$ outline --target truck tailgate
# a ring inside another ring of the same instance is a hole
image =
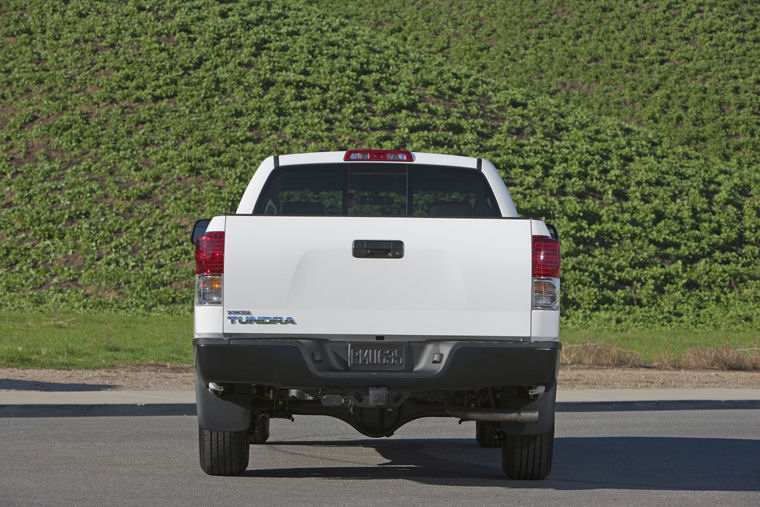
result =
[[[531,221],[519,219],[474,219],[246,216],[226,216],[224,286],[224,333],[241,336],[314,335],[337,338],[414,337],[491,337],[522,338],[531,336]],[[403,258],[356,258],[351,245],[357,240],[403,242]]]

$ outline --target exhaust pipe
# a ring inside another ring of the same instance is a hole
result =
[[[524,410],[514,411],[508,410],[475,408],[457,407],[451,407],[447,406],[446,410],[449,415],[464,420],[470,420],[492,422],[538,423],[539,418],[538,410]]]

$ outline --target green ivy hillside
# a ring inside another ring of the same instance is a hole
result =
[[[488,157],[501,169],[521,214],[545,218],[559,227],[563,247],[563,316],[577,326],[758,328],[760,308],[760,94],[760,49],[756,7],[740,2],[615,3],[601,8],[590,2],[391,2],[378,9],[368,2],[134,1],[116,4],[84,0],[60,2],[8,0],[0,8],[0,308],[7,310],[143,311],[188,314],[191,310],[193,269],[189,229],[196,218],[231,211],[257,165],[269,154],[359,148],[397,148]]]

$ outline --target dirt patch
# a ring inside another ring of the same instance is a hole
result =
[[[112,390],[145,391],[189,391],[194,389],[193,367],[189,365],[142,365],[117,369],[93,370],[52,370],[0,368],[0,390],[18,389],[19,381],[26,381],[23,385],[34,386],[27,390],[54,390],[57,385],[64,391],[67,384],[102,386],[112,386]],[[586,389],[622,389],[725,388],[760,389],[760,371],[668,370],[648,368],[593,368],[578,366],[564,366],[560,369],[559,384],[561,390]]]
[[[54,390],[55,386],[59,386],[61,391],[66,390],[65,384],[101,386],[104,390],[111,386],[111,390],[144,391],[181,391],[194,389],[194,380],[193,367],[189,365],[143,365],[116,369],[88,370],[63,370],[0,368],[0,390],[7,390],[12,385],[18,385],[19,380],[33,383],[39,387],[31,390]]]

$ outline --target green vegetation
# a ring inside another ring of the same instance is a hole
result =
[[[107,312],[190,316],[192,295],[192,249],[186,239],[194,219],[232,211],[254,169],[268,154],[355,148],[393,148],[483,156],[501,169],[521,213],[554,222],[561,232],[563,252],[563,320],[568,329],[594,329],[594,338],[652,329],[721,329],[729,343],[757,337],[760,319],[760,30],[756,4],[741,1],[585,2],[388,1],[378,8],[373,2],[240,1],[178,0],[125,2],[9,0],[0,5],[0,299],[3,321],[40,311],[64,315]],[[31,356],[12,356],[11,338],[3,334],[1,360],[33,364]],[[173,351],[160,360],[174,361]]]
[[[157,363],[166,364],[187,364],[192,362],[192,323],[190,317],[179,315],[129,315],[108,312],[62,316],[60,312],[47,312],[33,315],[27,312],[2,312],[0,322],[0,367],[45,368],[69,369],[74,368],[110,368],[125,365]],[[567,363],[601,366],[635,366],[642,365],[715,367],[720,365],[715,358],[709,358],[697,365],[690,357],[690,349],[740,351],[747,361],[754,361],[756,370],[760,366],[760,342],[755,331],[727,332],[709,330],[695,331],[660,329],[597,332],[566,327],[561,334],[565,349],[563,358]],[[728,365],[730,369],[752,369],[745,367]]]
[[[102,313],[85,315],[71,315],[63,317],[57,313],[30,314],[22,312],[4,312],[0,321],[0,367],[73,369],[78,368],[108,368],[129,364],[162,363],[192,363],[192,348],[190,338],[192,334],[192,320],[183,316],[157,315],[146,317],[136,317],[119,314]]]
[[[720,367],[719,358],[706,359],[698,365],[692,355],[692,351],[696,349],[705,351],[712,350],[738,351],[749,363],[759,365],[752,368],[735,366],[726,369],[757,369],[760,365],[760,340],[756,331],[730,331],[667,329],[657,328],[642,330],[614,331],[595,332],[584,329],[567,328],[562,330],[563,354],[568,363],[584,364],[598,366],[610,366],[614,365],[631,366],[698,367],[705,368]]]
[[[502,169],[521,213],[548,218],[559,228],[563,241],[563,308],[566,322],[608,329],[612,327],[643,328],[662,326],[757,329],[760,304],[760,107],[760,21],[756,6],[746,2],[580,2],[428,2],[408,7],[401,1],[384,2],[383,10],[372,9],[369,2],[353,3],[352,20],[375,23],[389,36],[419,50],[441,55],[488,80],[490,93],[482,98],[480,113],[493,127],[479,148]]]

